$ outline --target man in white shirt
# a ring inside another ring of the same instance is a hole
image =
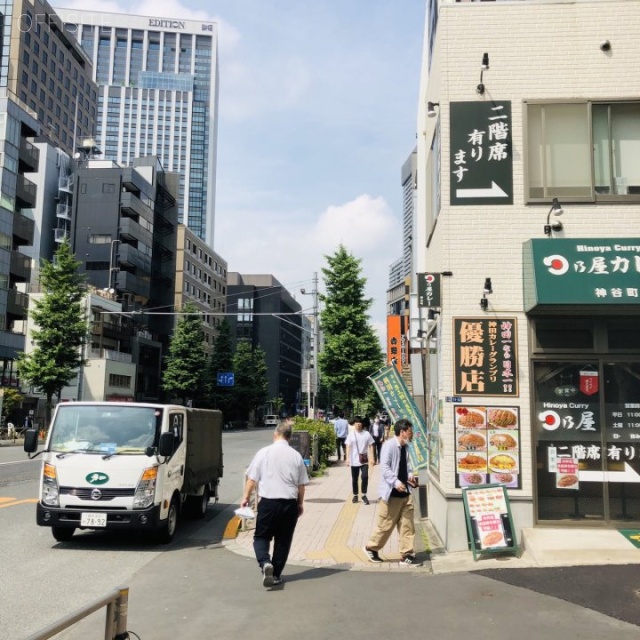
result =
[[[267,587],[282,584],[281,574],[287,560],[298,518],[303,514],[303,503],[306,485],[309,481],[306,467],[300,453],[288,445],[292,431],[292,420],[287,420],[280,423],[274,431],[272,444],[259,450],[249,466],[241,507],[248,506],[252,492],[256,489],[260,500],[258,504],[256,526],[254,537],[254,551],[263,575],[263,585]],[[274,544],[272,557],[269,552],[272,539]]]

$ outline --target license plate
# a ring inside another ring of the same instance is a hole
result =
[[[81,520],[80,527],[106,527],[107,523],[107,513],[90,513],[82,512],[81,515]]]

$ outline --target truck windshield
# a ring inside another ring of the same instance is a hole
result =
[[[157,446],[162,419],[162,409],[155,407],[99,406],[75,405],[70,403],[58,407],[51,428],[49,450],[59,452],[68,452],[80,450],[108,454],[144,454],[146,447]]]

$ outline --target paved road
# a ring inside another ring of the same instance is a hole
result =
[[[567,601],[473,573],[439,575],[411,572],[378,573],[290,567],[283,587],[264,589],[254,560],[237,555],[212,542],[209,530],[203,529],[186,544],[173,552],[158,556],[130,580],[129,628],[143,640],[171,640],[195,638],[262,638],[278,640],[326,640],[345,637],[354,640],[425,637],[434,640],[458,639],[489,640],[514,637],[520,640],[559,638],[589,640],[638,640],[640,628]],[[62,635],[59,640],[88,640],[99,637],[100,616]]]
[[[640,626],[640,572],[637,565],[618,565],[616,566],[592,566],[557,568],[535,568],[519,570],[504,569],[479,571],[479,574],[503,583],[524,588],[586,607],[623,621]]]
[[[77,533],[70,543],[56,543],[49,529],[35,524],[35,503],[37,499],[40,458],[30,462],[20,447],[0,446],[0,594],[0,640],[19,640],[127,582],[157,557],[177,552],[202,528],[214,535],[216,528],[225,525],[217,523],[221,513],[241,497],[243,473],[255,450],[271,439],[270,433],[261,431],[225,432],[223,439],[225,471],[220,490],[220,504],[211,502],[205,522],[184,521],[176,537],[176,544],[167,546],[150,544],[141,536],[88,531]]]

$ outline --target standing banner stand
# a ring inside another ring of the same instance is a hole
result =
[[[475,562],[480,554],[500,554],[509,552],[518,555],[519,550],[506,487],[500,484],[488,484],[465,487],[462,491],[468,537]]]

